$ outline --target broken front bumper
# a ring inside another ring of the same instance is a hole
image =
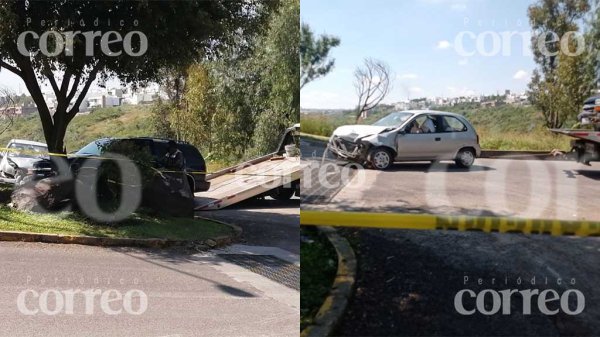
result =
[[[366,147],[361,143],[352,142],[337,136],[332,136],[329,141],[328,147],[331,152],[338,157],[349,160],[356,161],[362,161],[366,159]]]

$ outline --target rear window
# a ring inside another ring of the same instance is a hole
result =
[[[100,139],[102,140],[97,140],[92,142],[85,146],[75,153],[76,155],[85,156],[100,156],[101,154],[101,147],[105,146],[110,140],[106,139]]]
[[[195,169],[204,170],[205,168],[205,163],[203,158],[199,151],[194,147],[190,145],[181,145],[180,143],[179,148],[182,152],[186,160],[187,166]]]
[[[467,131],[467,128],[459,119],[452,116],[443,116],[442,120],[442,124],[443,132],[462,132]]]

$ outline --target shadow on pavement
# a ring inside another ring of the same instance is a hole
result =
[[[394,166],[387,170],[386,172],[418,171],[425,172],[472,172],[491,171],[496,169],[487,166],[475,165],[469,168],[461,168],[455,165],[451,164],[441,164],[419,163],[395,163]]]
[[[183,264],[200,261],[206,262],[206,259],[201,259],[190,254],[175,250],[139,249],[120,247],[115,247],[111,249],[135,259],[184,275],[213,284],[222,291],[232,296],[249,298],[257,296],[244,290],[224,284],[189,271],[183,270]],[[217,262],[212,260],[209,262],[215,265],[221,265]]]
[[[600,180],[600,171],[590,170],[576,170],[577,174],[581,175],[587,178],[595,180]]]

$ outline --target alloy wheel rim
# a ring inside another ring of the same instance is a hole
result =
[[[378,152],[375,156],[375,166],[378,168],[383,168],[388,166],[389,164],[390,159],[388,154],[384,152]]]
[[[466,151],[462,153],[461,159],[463,164],[466,165],[470,165],[473,163],[474,159],[474,158],[473,154],[469,151]]]

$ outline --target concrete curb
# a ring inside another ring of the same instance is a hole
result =
[[[208,239],[203,241],[185,240],[176,240],[156,238],[145,239],[125,238],[116,238],[70,235],[35,233],[12,231],[0,231],[0,241],[27,242],[35,242],[61,244],[74,244],[109,247],[133,247],[156,248],[165,248],[175,246],[183,246],[191,243],[212,248],[220,248],[231,244],[241,236],[242,230],[240,227],[230,224],[202,217],[196,217],[202,219],[211,221],[225,225],[229,227],[234,231],[234,235],[226,235]]]
[[[338,257],[338,267],[336,276],[329,294],[323,303],[315,317],[312,325],[305,328],[301,333],[301,337],[320,337],[329,336],[333,331],[342,317],[353,294],[354,287],[356,276],[357,264],[354,252],[346,239],[337,234],[336,230],[331,227],[319,227],[320,231],[325,234],[336,250]]]

